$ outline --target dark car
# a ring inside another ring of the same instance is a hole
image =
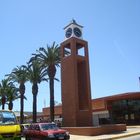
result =
[[[69,140],[70,138],[69,132],[63,129],[58,128],[56,124],[54,123],[34,123],[30,125],[28,129],[23,131],[23,135],[25,136],[26,140]]]
[[[23,130],[25,130],[29,128],[30,124],[21,124],[22,131]]]
[[[23,136],[24,129],[25,130],[27,130],[29,128],[30,124],[22,124],[20,125],[21,127],[21,136]]]

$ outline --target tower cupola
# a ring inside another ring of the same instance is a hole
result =
[[[73,37],[79,38],[82,39],[82,28],[84,27],[76,23],[76,22],[73,18],[72,21],[71,20],[70,24],[68,24],[65,28],[64,26],[65,36],[65,40],[70,38]]]

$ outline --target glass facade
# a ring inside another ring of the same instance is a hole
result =
[[[113,102],[109,103],[109,107],[111,103],[110,113],[110,117],[112,121],[112,123],[122,123],[131,124],[129,125],[134,124],[140,124],[140,99],[124,99],[126,100],[112,101]]]

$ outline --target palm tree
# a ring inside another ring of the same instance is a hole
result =
[[[20,98],[19,89],[15,87],[16,86],[12,83],[11,83],[7,90],[7,102],[9,102],[8,105],[8,109],[11,110],[13,109],[13,101],[19,98]]]
[[[2,109],[4,110],[5,109],[5,105],[7,96],[6,97],[7,93],[7,90],[9,86],[10,82],[9,84],[9,79],[3,79],[0,84],[0,91],[1,99]]]
[[[36,122],[37,110],[37,101],[38,87],[38,83],[39,83],[43,81],[47,81],[48,80],[44,77],[47,75],[47,71],[42,68],[39,62],[40,61],[38,61],[35,59],[31,58],[28,64],[29,65],[24,67],[27,69],[28,76],[27,74],[28,80],[32,83],[32,87],[33,101],[33,122]]]
[[[53,42],[52,46],[47,45],[47,48],[46,49],[42,47],[37,50],[37,54],[33,54],[37,60],[41,63],[43,68],[46,69],[47,69],[47,74],[49,78],[50,95],[50,117],[51,121],[54,121],[54,80],[58,80],[57,81],[59,80],[55,78],[56,72],[56,67],[59,67],[60,65],[60,47],[57,47],[59,46],[54,43],[56,42]]]
[[[5,75],[8,76],[9,80],[14,81],[12,82],[17,82],[19,85],[20,99],[20,123],[22,124],[24,121],[24,99],[26,99],[24,93],[25,95],[25,83],[28,79],[27,78],[27,74],[26,70],[24,66],[20,66],[19,68],[18,66],[12,70],[11,74]]]

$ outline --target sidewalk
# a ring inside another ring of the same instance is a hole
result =
[[[70,139],[71,140],[111,140],[120,138],[124,137],[128,137],[133,135],[137,135],[140,134],[140,126],[127,126],[127,131],[110,134],[106,134],[97,136],[85,136],[73,135],[69,135],[71,136]]]

